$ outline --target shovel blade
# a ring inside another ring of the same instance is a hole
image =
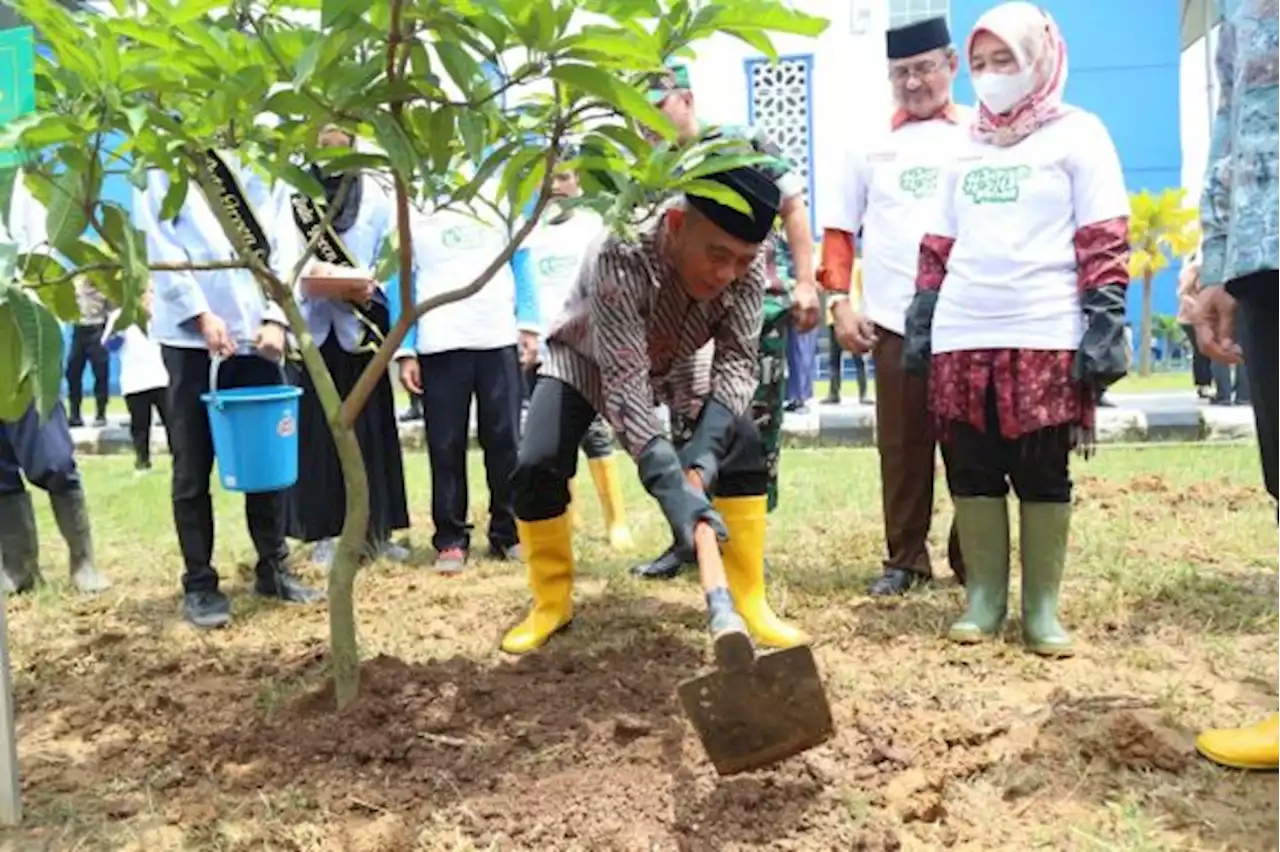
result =
[[[725,776],[767,767],[825,742],[834,734],[830,707],[810,648],[804,645],[761,655],[748,667],[740,669],[720,669],[680,683],[677,690],[680,701],[718,775]]]

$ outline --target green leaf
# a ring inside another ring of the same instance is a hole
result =
[[[50,244],[60,250],[67,244],[78,240],[90,223],[85,207],[100,194],[95,190],[87,199],[85,193],[85,179],[83,173],[68,170],[57,176],[52,183],[52,191],[46,211],[46,230]],[[93,170],[100,174],[100,170]]]
[[[335,27],[345,23],[347,24],[369,12],[373,4],[373,0],[323,0],[321,7],[321,27],[327,29]]]
[[[42,305],[36,302],[25,292],[17,291],[10,300],[23,343],[23,361],[28,370],[26,375],[41,418],[46,418],[59,399],[62,379],[62,332],[57,319]]]
[[[644,93],[596,67],[580,64],[568,64],[554,67],[549,74],[552,78],[580,92],[600,99],[612,106],[623,116],[641,123],[658,133],[665,139],[670,140],[676,138],[676,130],[670,119],[647,100]]]
[[[390,113],[379,112],[372,118],[378,143],[388,155],[393,170],[407,180],[412,180],[416,170],[417,158],[413,143],[399,123]]]
[[[484,78],[480,65],[474,57],[464,48],[452,41],[442,40],[434,42],[433,46],[447,73],[461,92],[464,98],[470,100],[473,96],[477,86]]]
[[[21,336],[21,330],[16,321],[12,301],[17,290],[11,287],[0,288],[0,420],[17,420],[24,414],[32,399],[29,385],[24,385],[22,366],[24,355],[24,345]]]
[[[189,179],[186,171],[180,171],[175,174],[169,174],[169,184],[162,202],[159,214],[162,220],[168,221],[176,218],[184,206],[189,188]]]
[[[65,277],[68,271],[51,255],[39,253],[23,255],[18,258],[19,277],[27,287],[34,288],[40,299],[58,318],[68,322],[73,322],[79,319],[79,310],[73,281],[69,278],[56,284],[41,284],[42,281],[56,281]]]
[[[745,214],[750,214],[751,210],[749,205],[740,194],[723,184],[714,181],[697,179],[683,185],[683,190],[688,194],[705,197]]]

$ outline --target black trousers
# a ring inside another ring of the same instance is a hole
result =
[[[1229,293],[1238,300],[1237,335],[1248,367],[1247,377],[1254,414],[1265,486],[1272,498],[1277,498],[1278,421],[1277,416],[1277,334],[1279,273],[1275,270],[1265,270],[1228,282],[1226,286]]]
[[[209,423],[201,395],[209,390],[210,355],[203,349],[162,346],[162,356],[170,378],[166,397],[169,439],[173,465],[172,496],[175,525],[184,561],[183,587],[186,592],[217,589],[219,578],[211,563],[214,543],[214,518],[210,488],[210,479],[215,459]],[[248,529],[258,556],[257,571],[262,574],[274,571],[289,555],[285,536],[287,491],[279,491],[245,494],[245,513]],[[222,389],[283,384],[283,377],[279,365],[255,356],[229,358],[220,368],[218,383]]]
[[[109,397],[109,354],[101,340],[106,324],[74,325],[66,374],[68,385],[69,419],[73,421],[80,421],[83,395],[83,374],[87,363],[91,366],[94,378],[94,392],[97,417],[105,417]]]
[[[488,539],[491,549],[504,551],[517,543],[511,479],[516,468],[519,439],[522,387],[517,351],[515,345],[491,350],[455,350],[419,356],[423,389],[424,418],[432,485],[433,545],[438,552],[456,548],[469,551],[471,525],[468,520],[467,444],[471,399],[476,401],[478,439],[482,449],[490,498]]]
[[[152,409],[157,413],[162,424],[167,430],[168,426],[166,388],[156,388],[129,394],[124,397],[130,418],[130,432],[137,462],[141,464],[148,464],[150,460],[150,436],[152,425]]]
[[[1193,383],[1198,388],[1207,387],[1213,380],[1210,359],[1200,351],[1194,327],[1189,324],[1183,324],[1181,328],[1186,336],[1192,355],[1192,365]]]
[[[540,376],[531,400],[514,479],[516,515],[523,521],[534,522],[556,518],[566,511],[570,499],[568,482],[576,474],[579,446],[598,414],[589,402],[573,387],[557,379]],[[745,415],[737,421],[733,438],[721,463],[714,494],[721,497],[766,496],[769,482],[768,466],[764,446],[754,422]]]
[[[986,429],[981,431],[966,423],[951,423],[949,437],[941,444],[949,488],[953,497],[1005,497],[1011,484],[1020,501],[1031,503],[1069,503],[1073,494],[1069,471],[1069,460],[1071,449],[1071,425],[1048,427],[1012,440],[1002,437],[999,428],[994,389],[988,393]]]

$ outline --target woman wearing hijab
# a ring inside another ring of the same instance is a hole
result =
[[[299,195],[293,195],[281,227],[292,229],[299,251],[308,244],[326,211],[337,205],[327,232],[317,244],[315,256],[297,284],[299,303],[340,396],[348,395],[371,358],[378,341],[390,330],[387,298],[371,274],[393,225],[393,209],[386,196],[370,178],[357,175],[348,181],[342,194],[343,175],[325,175],[314,165],[311,173],[324,187],[324,208]],[[309,375],[303,369],[300,382],[304,391],[299,410],[299,478],[291,493],[290,536],[309,542],[318,542],[312,560],[328,566],[345,516],[345,492],[341,469],[326,417]],[[390,376],[384,374],[355,421],[355,429],[366,467],[370,507],[367,556],[405,561],[409,551],[390,542],[391,532],[409,527],[405,482]],[[330,127],[320,133],[321,147],[353,147],[355,138],[341,129]]]
[[[1071,656],[1074,647],[1057,614],[1071,515],[1070,451],[1092,447],[1095,412],[1101,391],[1125,375],[1128,359],[1124,337],[1128,250],[1127,227],[1128,199],[1118,156],[1107,130],[1096,116],[1062,102],[1067,75],[1067,49],[1051,16],[1028,2],[1009,2],[981,16],[965,47],[979,104],[968,143],[947,175],[937,222],[922,239],[915,296],[907,312],[906,368],[930,373],[930,407],[939,429],[962,549],[966,557],[968,609],[948,632],[954,642],[973,643],[998,634],[1006,615],[1010,567],[1009,484],[1019,498],[1023,638],[1031,652],[1050,657]]]

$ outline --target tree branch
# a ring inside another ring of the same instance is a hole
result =
[[[411,311],[407,306],[412,302],[412,288],[406,279],[405,266],[411,264],[411,255],[405,256],[408,232],[407,224],[401,224],[401,241],[402,265],[401,278],[402,308],[399,318],[343,402],[341,413],[341,424],[351,426],[376,385],[385,374],[396,352],[412,326],[426,313],[440,307],[469,298],[483,289],[502,267],[509,263],[515,252],[533,230],[550,200],[550,190],[561,139],[574,119],[574,113],[568,113],[555,121],[544,158],[545,168],[533,212],[510,238],[503,250],[478,277],[465,287],[439,294],[414,305]],[[397,178],[397,205],[407,219],[407,198]]]

